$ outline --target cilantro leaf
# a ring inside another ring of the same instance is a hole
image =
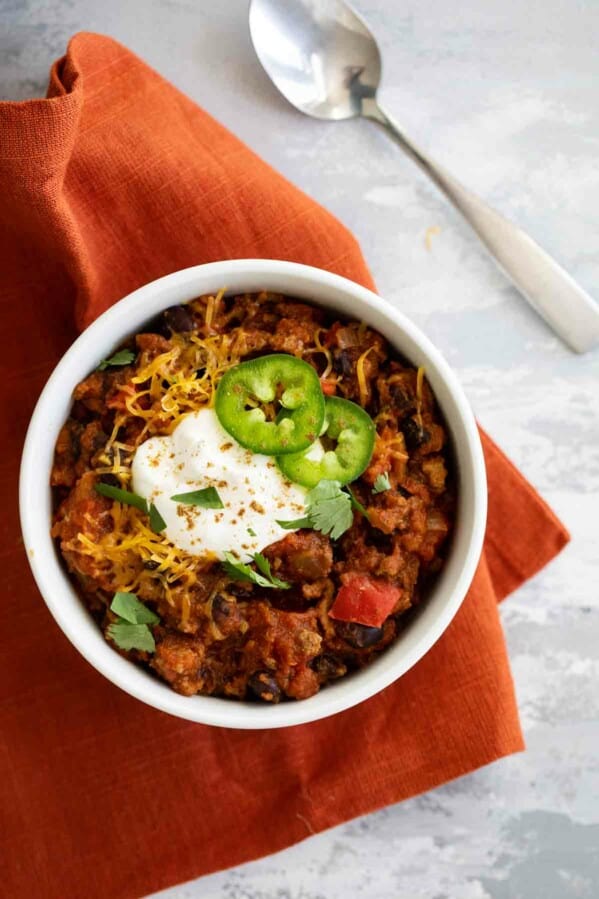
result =
[[[349,494],[342,490],[338,481],[321,480],[307,495],[308,511],[308,516],[314,529],[336,540],[352,526],[353,521],[352,502]]]
[[[318,482],[319,483],[306,494],[306,499],[309,506],[325,501],[338,498],[339,494],[342,493],[340,482],[336,480],[323,479]]]
[[[122,366],[130,364],[136,359],[136,353],[128,348],[117,352],[110,357],[100,362],[96,369],[101,372],[111,366]]]
[[[249,527],[247,529],[247,533],[252,537],[256,537],[257,535],[253,528]]]
[[[305,517],[293,520],[276,520],[277,524],[284,529],[289,530],[295,530],[303,528],[308,528],[312,527],[310,517]]]
[[[160,620],[159,616],[142,604],[134,593],[122,592],[116,592],[109,608],[125,622],[138,625],[147,624],[157,624]]]
[[[336,540],[352,526],[353,520],[352,505],[366,515],[365,511],[359,502],[349,493],[341,489],[340,481],[323,479],[306,494],[306,517],[290,521],[276,521],[282,528],[291,530],[305,527],[314,529]]]
[[[278,578],[272,574],[270,564],[267,558],[258,552],[253,555],[254,562],[261,573],[276,587],[280,589],[289,589],[290,585],[286,582]]]
[[[373,494],[378,494],[387,491],[391,489],[391,485],[388,473],[386,472],[382,474],[379,474],[375,480],[374,485],[372,491]]]
[[[158,534],[162,532],[166,527],[166,523],[154,503],[151,503],[149,509],[150,526],[153,531]]]
[[[234,580],[246,581],[262,585],[266,585],[266,579],[251,569],[249,565],[241,562],[230,552],[224,551],[224,559],[221,564],[226,573]]]
[[[141,511],[147,513],[148,509],[146,500],[142,497],[134,493],[100,482],[94,484],[96,492],[108,498],[114,499],[122,503],[136,507]]]
[[[153,635],[149,628],[146,624],[134,624],[121,620],[110,624],[107,629],[106,633],[120,649],[127,650],[135,649],[147,652],[155,652],[155,643]]]
[[[114,594],[110,608],[118,617],[116,621],[110,624],[106,630],[106,635],[121,649],[126,650],[135,649],[147,652],[155,652],[155,641],[149,626],[160,622],[159,616],[140,602],[134,593],[124,592],[118,592]]]
[[[206,488],[171,496],[171,500],[182,504],[214,509],[223,509],[224,505],[215,487],[211,486]]]
[[[254,554],[253,559],[257,566],[263,573],[256,571],[247,564],[240,562],[231,552],[224,552],[225,559],[221,563],[225,571],[232,579],[254,583],[259,586],[267,588],[290,589],[290,584],[271,575],[269,562],[259,553]]]

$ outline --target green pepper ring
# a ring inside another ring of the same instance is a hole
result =
[[[296,357],[285,354],[271,354],[238,364],[225,372],[217,388],[215,400],[215,411],[223,428],[243,446],[256,453],[277,456],[288,453],[297,453],[308,448],[320,433],[324,419],[324,398],[317,373],[308,363]],[[267,421],[261,407],[247,408],[255,398],[261,403],[279,402],[285,414],[274,421]]]
[[[324,451],[320,449],[315,452],[311,447],[306,451],[277,457],[278,466],[288,479],[303,486],[313,488],[321,479],[336,480],[344,486],[359,477],[367,467],[372,457],[376,433],[374,423],[366,411],[354,402],[337,397],[325,397],[325,418],[326,426],[322,435],[337,441],[335,450]]]

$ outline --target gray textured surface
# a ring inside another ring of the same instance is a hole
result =
[[[572,529],[573,543],[552,566],[508,601],[502,611],[529,750],[427,795],[350,823],[272,857],[162,893],[162,899],[359,899],[555,899],[599,896],[599,527],[599,356],[578,358],[566,351],[507,285],[444,201],[390,142],[369,123],[317,124],[294,114],[271,88],[252,57],[246,29],[246,4],[240,0],[128,0],[0,0],[0,93],[17,100],[43,93],[50,61],[63,52],[68,35],[79,29],[103,31],[125,42],[303,188],[340,216],[358,234],[382,294],[405,310],[441,348],[462,378],[479,418]],[[499,0],[361,0],[357,4],[379,36],[385,55],[384,100],[406,129],[463,180],[537,237],[595,297],[599,297],[599,53],[599,1]],[[431,226],[439,227],[427,249],[424,235]]]

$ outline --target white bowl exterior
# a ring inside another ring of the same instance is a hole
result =
[[[147,704],[187,720],[225,727],[252,729],[280,727],[301,724],[334,714],[361,702],[395,681],[418,661],[438,639],[454,617],[470,585],[482,550],[486,520],[486,475],[481,445],[474,417],[456,377],[433,345],[405,316],[369,290],[339,276],[300,264],[268,260],[235,260],[200,265],[168,275],[141,288],[114,305],[81,334],[56,367],[39,399],[26,436],[20,475],[20,513],[25,546],[37,585],[50,611],[67,637],[92,665],[115,684]],[[456,526],[448,559],[426,603],[404,633],[376,660],[366,668],[332,684],[309,699],[270,706],[203,696],[184,697],[112,650],[84,606],[65,572],[49,533],[52,509],[49,478],[57,435],[69,412],[74,387],[128,335],[138,332],[142,325],[163,309],[225,287],[229,293],[269,290],[316,302],[331,311],[366,322],[386,336],[390,343],[414,365],[423,365],[451,433],[458,472],[459,487]]]

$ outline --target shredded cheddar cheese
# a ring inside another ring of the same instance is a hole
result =
[[[102,452],[98,455],[95,470],[98,475],[117,474],[126,488],[131,482],[131,463],[135,450],[148,436],[171,433],[187,413],[213,405],[217,384],[225,370],[238,363],[241,333],[221,335],[209,334],[225,290],[194,303],[195,312],[204,311],[206,327],[184,339],[175,333],[170,340],[173,348],[152,357],[145,350],[140,353],[138,371],[129,381],[119,386],[110,404],[116,411],[114,425]],[[63,548],[92,558],[96,567],[119,589],[134,593],[154,580],[170,604],[179,606],[182,625],[186,625],[190,615],[190,599],[187,591],[197,582],[197,574],[212,563],[213,559],[190,556],[150,528],[148,516],[134,507],[114,502],[111,511],[113,525],[110,533],[98,540],[93,540],[82,531]],[[133,443],[127,443],[118,437],[124,425],[134,419],[141,425]],[[87,522],[92,533],[94,522]]]
[[[314,333],[314,338],[315,347],[304,351],[303,356],[307,356],[322,355],[326,361],[325,367],[321,373],[319,373],[319,378],[322,380],[326,380],[329,376],[333,367],[333,358],[330,349],[323,345],[320,338],[320,333],[326,329],[321,328],[317,328]]]
[[[364,372],[364,363],[368,355],[375,347],[372,345],[360,355],[356,363],[356,373],[360,397],[360,405],[365,406],[368,400],[368,387]]]

